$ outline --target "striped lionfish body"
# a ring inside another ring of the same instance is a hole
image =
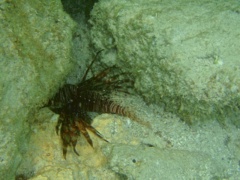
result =
[[[75,153],[79,155],[75,148],[77,141],[79,135],[82,134],[90,145],[93,146],[93,143],[88,133],[90,131],[97,136],[103,140],[108,142],[95,128],[91,126],[92,120],[88,114],[88,112],[112,113],[124,116],[131,117],[131,113],[128,109],[113,101],[110,97],[112,93],[122,93],[127,94],[129,88],[133,87],[133,80],[130,78],[129,73],[120,72],[118,68],[114,67],[109,67],[87,79],[88,73],[92,66],[95,59],[89,66],[82,79],[81,82],[75,85],[67,84],[60,88],[57,94],[50,100],[46,106],[50,108],[55,113],[59,114],[59,119],[56,128],[57,135],[60,131],[63,147],[63,155],[66,160],[67,150],[68,146],[72,146]]]

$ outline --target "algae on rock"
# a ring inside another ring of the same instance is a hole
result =
[[[150,0],[147,2],[144,0],[120,1],[116,0],[102,0],[93,7],[91,22],[93,27],[91,31],[93,42],[96,48],[101,49],[110,49],[108,54],[117,54],[114,60],[120,66],[128,69],[135,74],[137,78],[135,86],[147,101],[163,105],[166,110],[177,114],[185,121],[190,123],[211,118],[222,119],[228,116],[234,116],[233,121],[239,124],[235,116],[240,114],[239,106],[240,102],[240,77],[239,73],[240,69],[239,53],[240,41],[238,40],[240,25],[240,17],[236,10],[239,9],[239,3],[235,1],[207,1],[195,2],[190,0],[173,2],[156,0]]]
[[[1,142],[0,147],[0,175],[6,179],[13,179],[16,169],[21,161],[22,155],[27,150],[27,146],[29,127],[32,121],[34,111],[41,106],[57,89],[64,78],[69,71],[72,64],[70,60],[71,56],[72,35],[72,31],[75,24],[62,9],[60,0],[54,1],[50,1],[46,0],[42,1],[35,0],[29,1],[19,0],[17,1],[4,1],[0,3],[0,30],[1,34],[0,39],[0,106],[0,138]]]

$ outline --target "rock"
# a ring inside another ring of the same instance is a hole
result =
[[[239,166],[240,152],[239,129],[231,124],[226,123],[224,128],[212,118],[200,125],[189,126],[180,120],[176,113],[183,117],[203,120],[205,116],[213,116],[215,112],[205,112],[209,106],[218,107],[219,111],[228,112],[228,108],[222,109],[226,105],[232,105],[230,101],[221,105],[217,103],[230,97],[228,93],[225,98],[221,93],[214,99],[211,94],[217,89],[205,89],[201,91],[201,83],[205,83],[202,78],[210,78],[212,74],[232,70],[229,60],[225,58],[232,53],[225,50],[222,43],[237,44],[236,40],[232,39],[234,34],[231,28],[229,37],[223,34],[221,41],[217,40],[219,34],[208,19],[215,18],[218,27],[222,28],[226,22],[220,24],[221,14],[230,15],[231,9],[238,13],[237,5],[234,9],[235,2],[224,2],[212,4],[208,1],[203,1],[199,7],[196,2],[188,1],[182,1],[176,4],[166,1],[151,0],[147,2],[142,0],[134,1],[101,0],[95,6],[91,20],[93,24],[92,35],[96,48],[110,48],[102,59],[108,66],[116,63],[124,69],[134,72],[137,78],[136,88],[140,91],[149,102],[155,102],[159,105],[149,104],[149,107],[138,97],[131,99],[123,98],[124,102],[128,104],[140,119],[139,121],[114,115],[103,114],[95,118],[92,125],[110,142],[108,144],[90,133],[93,143],[93,149],[81,135],[76,148],[80,156],[77,156],[69,146],[66,161],[63,157],[60,137],[55,132],[58,115],[55,115],[46,108],[40,108],[34,116],[28,113],[26,117],[30,122],[30,131],[24,125],[25,134],[13,126],[15,132],[27,138],[19,140],[19,136],[12,135],[13,130],[8,133],[4,132],[3,136],[10,137],[15,136],[11,139],[18,142],[8,143],[5,147],[10,144],[11,150],[14,143],[24,153],[16,174],[18,178],[26,178],[34,180],[45,179],[142,179],[149,178],[178,179],[182,178],[189,179],[237,179],[240,175]],[[37,107],[52,93],[56,90],[61,75],[54,77],[50,73],[45,75],[55,83],[47,85],[48,81],[43,80],[50,89],[41,89],[41,94],[33,97]],[[81,42],[88,43],[82,33],[89,29],[78,30],[74,39],[74,57],[87,59],[88,55],[79,53],[87,50],[86,46],[81,46]],[[239,86],[237,82],[232,97],[238,103]],[[220,79],[209,85],[225,85],[224,80]],[[201,78],[193,78],[195,83],[191,89],[189,83],[193,75],[197,75]],[[15,162],[20,160],[22,154],[15,150],[16,155]],[[210,92],[209,99],[204,99],[205,90]],[[162,107],[162,102],[165,103],[166,109],[175,113],[165,112]],[[209,29],[213,28],[213,33],[206,30],[205,22],[209,25]],[[20,112],[32,112],[32,107]],[[209,46],[210,40],[214,40],[214,47]],[[138,122],[144,122],[151,123],[150,127]],[[230,11],[224,11],[224,4],[228,7]],[[71,16],[77,21],[79,14]],[[182,104],[179,113],[178,106],[180,101]],[[29,139],[29,146],[23,143]],[[17,167],[8,165],[14,171]],[[205,40],[205,46],[201,47],[197,42],[204,45]],[[197,14],[201,8],[201,16]],[[199,34],[198,28],[204,32]],[[229,18],[230,26],[233,19]],[[231,61],[236,61],[233,55]],[[36,101],[39,95],[43,97]],[[213,56],[206,56],[213,52]],[[52,73],[59,73],[55,69]],[[197,107],[197,111],[190,111]],[[79,24],[78,28],[85,26]],[[186,23],[181,19],[186,18]],[[201,99],[197,102],[196,97]],[[31,95],[30,90],[26,91]],[[97,114],[90,114],[94,117]],[[234,56],[235,51],[231,51]],[[199,113],[203,113],[201,118]],[[24,135],[29,132],[29,136]],[[14,121],[18,123],[23,121]]]
[[[142,105],[142,118],[150,121],[153,128],[148,128],[127,118],[114,115],[105,114],[95,117],[92,125],[110,142],[108,143],[89,133],[93,142],[93,149],[87,142],[83,136],[79,136],[76,149],[80,156],[76,155],[71,147],[68,147],[68,151],[66,161],[63,157],[60,137],[55,132],[58,116],[53,114],[46,108],[39,111],[36,117],[36,121],[31,128],[31,136],[28,150],[24,155],[23,160],[18,169],[18,174],[22,174],[32,180],[45,179],[68,179],[70,180],[77,179],[160,179],[158,178],[168,179],[236,179],[240,175],[238,162],[240,157],[239,148],[239,136],[240,132],[233,126],[228,126],[228,130],[223,130],[219,123],[210,121],[207,126],[197,127],[190,127],[182,122],[175,116],[161,112],[157,116],[155,107],[148,108],[146,105]]]
[[[219,120],[223,120],[226,116],[239,126],[237,118],[240,114],[239,106],[240,102],[240,69],[239,52],[240,42],[237,37],[238,37],[240,27],[239,4],[235,1],[221,1],[215,2],[204,1],[198,2],[190,0],[174,2],[153,0],[146,1],[144,0],[120,1],[116,0],[102,0],[94,6],[92,13],[91,21],[92,27],[91,32],[94,45],[98,49],[109,49],[105,61],[118,64],[122,68],[126,69],[135,74],[137,80],[135,85],[138,90],[148,102],[157,104],[163,106],[166,110],[177,114],[186,122],[193,123],[214,117]]]
[[[71,147],[69,147],[67,152],[66,161],[63,157],[61,141],[61,137],[56,134],[55,127],[57,123],[58,115],[55,115],[46,108],[44,108],[37,113],[36,122],[32,125],[31,130],[31,136],[29,142],[29,147],[23,158],[22,162],[18,169],[17,174],[22,174],[29,179],[33,180],[48,179],[67,179],[71,180],[76,179],[93,179],[97,177],[100,179],[104,179],[108,178],[112,179],[116,179],[117,175],[106,167],[107,160],[100,148],[108,143],[99,139],[92,134],[90,134],[94,144],[94,148],[92,148],[82,136],[79,137],[78,142],[76,149],[80,156],[76,155]],[[101,124],[102,128],[104,128],[106,124]],[[42,122],[44,118],[46,121]]]
[[[211,157],[206,154],[202,154],[199,152],[195,152],[180,150],[159,149],[155,147],[140,146],[120,145],[115,145],[109,152],[109,167],[119,174],[123,174],[130,179],[184,179],[199,178],[210,179],[216,176],[223,169],[219,167],[217,163],[212,160]]]
[[[6,179],[14,179],[16,169],[22,158],[22,154],[26,152],[28,148],[29,130],[29,124],[33,122],[34,112],[48,100],[58,88],[66,75],[69,71],[73,63],[70,61],[72,41],[71,43],[72,31],[75,24],[68,15],[63,12],[60,1],[50,1],[46,0],[42,1],[33,0],[27,2],[23,0],[17,1],[1,1],[0,6],[0,20],[1,18],[0,29],[1,33],[0,40],[1,47],[0,48],[0,110],[0,142],[0,175]]]

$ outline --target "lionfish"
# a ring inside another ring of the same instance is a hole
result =
[[[98,137],[104,141],[108,142],[92,125],[91,127],[92,119],[87,112],[108,113],[112,113],[117,114],[122,116],[133,117],[133,113],[127,108],[114,101],[111,97],[112,93],[117,93],[130,94],[129,89],[133,89],[133,85],[134,81],[130,73],[123,72],[115,66],[107,67],[101,71],[89,78],[87,78],[92,67],[99,53],[99,51],[94,59],[90,64],[87,69],[80,82],[74,85],[72,84],[66,84],[62,87],[58,91],[53,98],[50,99],[48,103],[45,107],[49,107],[53,112],[59,114],[59,119],[56,128],[57,135],[60,131],[60,135],[62,142],[63,155],[66,160],[67,150],[68,146],[72,146],[75,153],[79,155],[75,148],[77,143],[78,137],[82,134],[86,139],[89,144],[93,147],[93,143],[88,133],[89,130]]]

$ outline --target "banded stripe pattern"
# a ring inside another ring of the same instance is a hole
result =
[[[72,146],[75,153],[79,155],[75,148],[77,142],[78,136],[83,135],[91,146],[93,146],[92,141],[88,133],[89,130],[98,137],[104,141],[108,142],[92,125],[91,127],[92,120],[88,114],[88,112],[108,113],[112,113],[131,118],[136,121],[139,122],[134,113],[130,111],[129,107],[122,106],[122,105],[114,101],[111,97],[112,94],[123,94],[127,95],[132,94],[134,81],[131,74],[126,72],[122,72],[120,69],[115,66],[105,68],[95,75],[89,78],[89,73],[97,57],[91,62],[82,79],[78,84],[73,85],[69,84],[65,84],[49,101],[44,107],[48,107],[55,113],[59,114],[59,118],[56,129],[58,135],[60,131],[61,140],[62,138],[63,154],[64,158],[66,159],[67,150],[68,146]]]

